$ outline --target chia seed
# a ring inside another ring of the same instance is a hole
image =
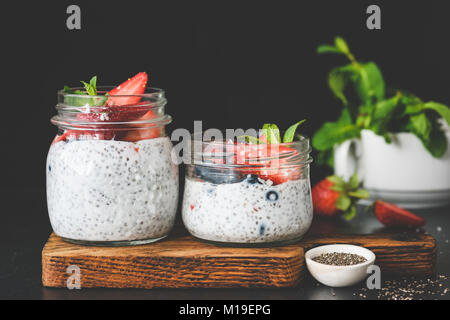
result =
[[[178,167],[171,162],[172,144],[167,136],[153,139],[143,140],[136,143],[110,140],[83,140],[66,143],[55,143],[50,149],[47,160],[47,199],[50,222],[55,233],[62,237],[75,240],[94,241],[118,241],[156,239],[168,234],[174,223],[178,198]],[[139,153],[134,149],[138,147]]]
[[[358,296],[362,299],[394,300],[412,300],[435,299],[448,299],[450,292],[448,285],[450,280],[449,276],[442,274],[432,278],[423,278],[407,277],[399,279],[391,279],[384,281],[384,282],[380,290],[370,290],[366,288],[362,288],[352,294]]]
[[[346,266],[359,264],[367,261],[367,259],[359,255],[355,254],[340,252],[334,252],[330,253],[324,253],[311,259],[314,261],[322,264],[338,266]]]
[[[245,180],[237,183],[227,184],[214,184],[203,181],[199,181],[186,176],[182,210],[183,222],[190,233],[199,238],[212,241],[234,243],[268,243],[278,241],[286,241],[301,238],[309,228],[312,220],[312,208],[311,197],[307,195],[310,187],[307,179],[291,180],[274,186],[271,180],[262,180],[258,183],[250,183]],[[212,187],[216,188],[214,193],[208,192]]]

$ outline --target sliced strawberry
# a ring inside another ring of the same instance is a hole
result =
[[[77,113],[77,120],[81,121],[94,122],[120,122],[131,121],[136,120],[145,115],[149,110],[149,106],[144,106],[149,102],[142,102],[134,105],[118,106],[112,106],[107,108],[103,107],[97,107],[90,108],[89,113]]]
[[[122,141],[135,142],[147,139],[151,139],[155,138],[160,137],[161,133],[161,129],[157,127],[156,128],[140,129],[131,129],[124,137],[120,139]]]
[[[139,102],[141,98],[140,96],[131,96],[134,95],[140,95],[144,93],[147,85],[148,79],[147,73],[141,72],[129,79],[115,88],[108,92],[109,96],[110,96],[106,102],[106,105],[114,105],[118,106],[125,105],[130,105],[135,104]],[[116,95],[132,95],[128,97],[113,97]]]
[[[425,225],[425,220],[409,211],[406,210],[389,203],[379,200],[377,200],[374,205],[375,214],[378,220],[385,225],[391,227],[407,227],[416,228]]]
[[[244,165],[249,164],[255,164],[258,160],[266,158],[268,153],[268,149],[270,149],[270,145],[264,144],[253,144],[241,143],[237,143],[231,146],[235,155],[235,163]]]
[[[240,169],[245,174],[258,174],[261,179],[268,180],[270,179],[275,185],[283,183],[287,181],[299,179],[301,176],[300,168],[283,168],[289,160],[287,158],[283,158],[283,154],[290,153],[294,156],[298,153],[295,149],[275,144],[250,144],[238,143],[234,146],[235,158],[234,162],[237,164],[252,165],[252,164],[262,166],[262,168],[258,168],[257,172],[251,168]],[[276,158],[270,161],[269,158]]]
[[[286,165],[290,158],[283,158],[283,153],[286,156],[291,153],[290,157],[297,155],[298,153],[295,149],[277,145],[271,145],[272,148],[268,150],[268,156],[278,158],[275,160],[271,160],[268,165],[266,169],[261,169],[259,174],[261,179],[267,180],[271,180],[275,185],[280,184],[286,182],[290,180],[296,180],[301,178],[301,169],[298,167],[289,168],[285,168]]]
[[[259,175],[261,179],[267,180],[271,180],[275,185],[280,184],[286,182],[290,180],[297,180],[301,178],[301,172],[300,167],[286,168],[287,163],[289,162],[289,158],[294,156],[298,154],[297,150],[283,146],[278,145],[274,144],[269,144],[266,152],[266,156],[271,158],[275,158],[277,159],[271,160],[267,163],[267,167],[260,170]],[[288,158],[282,158],[288,156]]]
[[[259,137],[259,140],[264,143],[267,143],[268,142],[266,136],[263,134],[265,133],[261,133]]]
[[[152,127],[145,129],[130,129],[125,136],[120,140],[124,141],[135,142],[142,140],[148,139],[152,139],[161,136],[161,128],[157,127]],[[135,121],[142,121],[149,120],[153,119],[157,117],[153,111],[149,110],[143,115],[139,118]],[[133,126],[140,127],[147,127],[149,124],[136,124]]]
[[[147,108],[145,113],[135,120],[138,121],[142,121],[149,120],[159,117],[151,110],[150,110]],[[148,126],[145,124],[137,124],[133,126],[143,127]]]

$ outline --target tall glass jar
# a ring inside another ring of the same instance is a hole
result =
[[[115,96],[104,105],[97,106],[111,88],[103,87],[96,96],[70,94],[65,91],[58,92],[57,114],[50,121],[58,127],[58,133],[49,150],[46,167],[48,212],[53,230],[60,237],[70,242],[92,245],[129,245],[149,243],[164,238],[171,230],[175,220],[178,198],[178,166],[171,161],[172,143],[165,133],[165,126],[171,122],[171,117],[165,114],[164,109],[167,101],[163,90],[149,87],[144,94],[135,96],[139,102],[124,105],[120,100],[129,101],[129,96]]]
[[[211,242],[236,246],[260,246],[289,244],[300,240],[312,223],[312,204],[310,188],[309,169],[311,147],[307,138],[301,137],[299,141],[279,144],[251,144],[228,141],[194,141],[193,162],[187,166],[182,212],[183,222],[187,229],[194,237]]]

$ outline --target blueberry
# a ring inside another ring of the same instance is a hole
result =
[[[273,191],[268,191],[266,194],[266,200],[273,202],[273,201],[277,201],[279,197],[279,196],[277,192],[272,190]]]
[[[51,166],[49,164],[48,169],[50,173],[51,170]]]
[[[221,169],[217,168],[202,166],[196,166],[195,171],[196,175],[205,181],[215,184],[226,184],[237,183],[243,180],[245,177],[241,176],[239,173],[234,170]]]
[[[264,235],[265,231],[266,228],[264,224],[261,224],[259,230],[259,235],[262,236]]]
[[[246,177],[246,181],[250,184],[257,184],[255,183],[261,184],[261,182],[259,180],[259,176],[254,174],[248,174]]]

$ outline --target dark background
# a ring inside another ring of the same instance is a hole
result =
[[[334,66],[346,63],[343,57],[329,55],[318,56],[314,51],[319,44],[332,42],[335,35],[340,35],[347,40],[353,53],[362,61],[374,60],[380,67],[389,86],[410,90],[425,100],[433,100],[449,104],[450,42],[448,38],[450,23],[447,1],[363,1],[359,0],[301,1],[132,1],[17,1],[2,2],[0,21],[1,39],[0,43],[2,95],[0,135],[2,139],[0,163],[2,167],[0,187],[2,214],[0,234],[0,298],[22,298],[53,297],[54,291],[42,289],[40,278],[40,252],[51,230],[48,220],[45,196],[45,159],[56,129],[48,120],[55,114],[56,92],[65,85],[75,86],[97,74],[99,84],[116,85],[140,71],[149,72],[151,85],[165,89],[169,101],[166,111],[175,118],[168,131],[178,128],[193,129],[193,120],[203,120],[203,128],[259,128],[265,122],[277,123],[283,129],[303,118],[308,119],[300,131],[310,137],[324,121],[336,119],[341,107],[330,93],[326,81],[327,72]],[[66,27],[66,7],[71,4],[79,4],[82,14],[82,30],[69,31]],[[366,25],[366,7],[377,3],[381,8],[382,30],[367,30]],[[430,230],[445,230],[447,207],[440,217],[431,213],[428,225]],[[207,298],[211,292],[194,294],[182,290],[178,298]],[[322,178],[328,171],[312,165],[312,182]],[[365,231],[370,224],[356,220],[350,227]],[[174,294],[149,291],[146,295],[165,298]],[[433,231],[438,241],[448,241],[448,237]],[[255,291],[253,297],[259,298],[268,296]],[[287,298],[274,292],[273,298]],[[378,229],[379,223],[372,218],[371,222]],[[351,294],[345,291],[342,297],[351,298]],[[129,293],[117,293],[119,298]]]
[[[341,35],[347,40],[356,57],[364,61],[373,60],[378,63],[389,86],[407,89],[426,100],[431,99],[449,104],[450,47],[448,37],[450,22],[444,1],[188,1],[128,1],[119,2],[107,1],[45,1],[2,3],[2,112],[2,180],[2,185],[11,188],[45,188],[45,158],[56,129],[48,120],[55,114],[56,92],[65,85],[79,85],[79,81],[97,75],[99,84],[115,85],[140,71],[149,71],[151,85],[166,89],[169,102],[166,111],[175,118],[168,131],[181,127],[193,130],[193,120],[203,120],[203,128],[259,128],[264,122],[273,122],[284,128],[301,119],[307,118],[301,132],[309,136],[326,120],[335,120],[341,108],[327,88],[326,76],[331,67],[347,62],[343,56],[317,55],[314,51],[319,44],[332,42],[335,35]],[[82,14],[82,29],[69,31],[66,27],[66,9],[69,4],[79,4]],[[382,30],[367,30],[366,25],[366,8],[370,3],[381,6]],[[325,172],[312,168],[313,181]]]

